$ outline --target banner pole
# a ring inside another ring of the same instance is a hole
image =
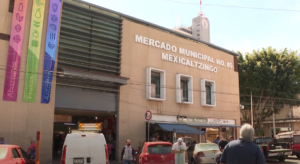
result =
[[[34,163],[39,164],[40,162],[40,144],[41,146],[40,142],[41,136],[41,132],[39,131],[37,132],[36,145],[36,162]]]

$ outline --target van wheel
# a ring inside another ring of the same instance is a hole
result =
[[[298,157],[296,158],[300,158],[300,154],[295,155]]]
[[[279,158],[278,156],[278,160],[281,162],[284,162],[285,160],[285,156],[281,156]]]

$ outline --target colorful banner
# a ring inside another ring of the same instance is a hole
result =
[[[15,0],[14,5],[14,9],[13,13],[11,30],[10,37],[8,56],[6,67],[5,83],[4,85],[3,100],[8,101],[17,101],[18,87],[19,77],[20,65],[22,50],[23,41],[25,24],[26,15],[27,7],[27,0]]]
[[[50,0],[47,31],[45,54],[44,63],[43,78],[41,96],[41,103],[49,103],[50,99],[52,82],[53,73],[54,69],[57,50],[57,46],[58,38],[59,28],[61,5],[61,1],[59,0]]]
[[[24,102],[35,102],[36,98],[37,80],[38,75],[39,59],[41,44],[42,31],[44,18],[45,4],[45,0],[33,0],[32,14],[31,19],[31,23],[29,41],[27,58],[27,62],[25,80],[23,99]]]

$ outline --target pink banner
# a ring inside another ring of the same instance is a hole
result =
[[[5,82],[3,96],[3,100],[10,101],[17,101],[18,87],[19,77],[20,65],[22,50],[24,32],[26,15],[27,7],[27,1],[29,0],[15,0],[14,7],[10,37],[8,56],[7,60],[6,71]]]

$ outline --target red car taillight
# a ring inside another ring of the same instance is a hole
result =
[[[66,149],[67,145],[65,145],[63,149],[62,160],[62,164],[66,164]]]
[[[106,164],[109,164],[109,157],[107,145],[103,145],[105,146],[106,160]]]
[[[269,146],[266,146],[266,151],[268,152],[270,150]]]
[[[199,157],[205,157],[205,154],[202,152],[198,152],[197,155]]]

